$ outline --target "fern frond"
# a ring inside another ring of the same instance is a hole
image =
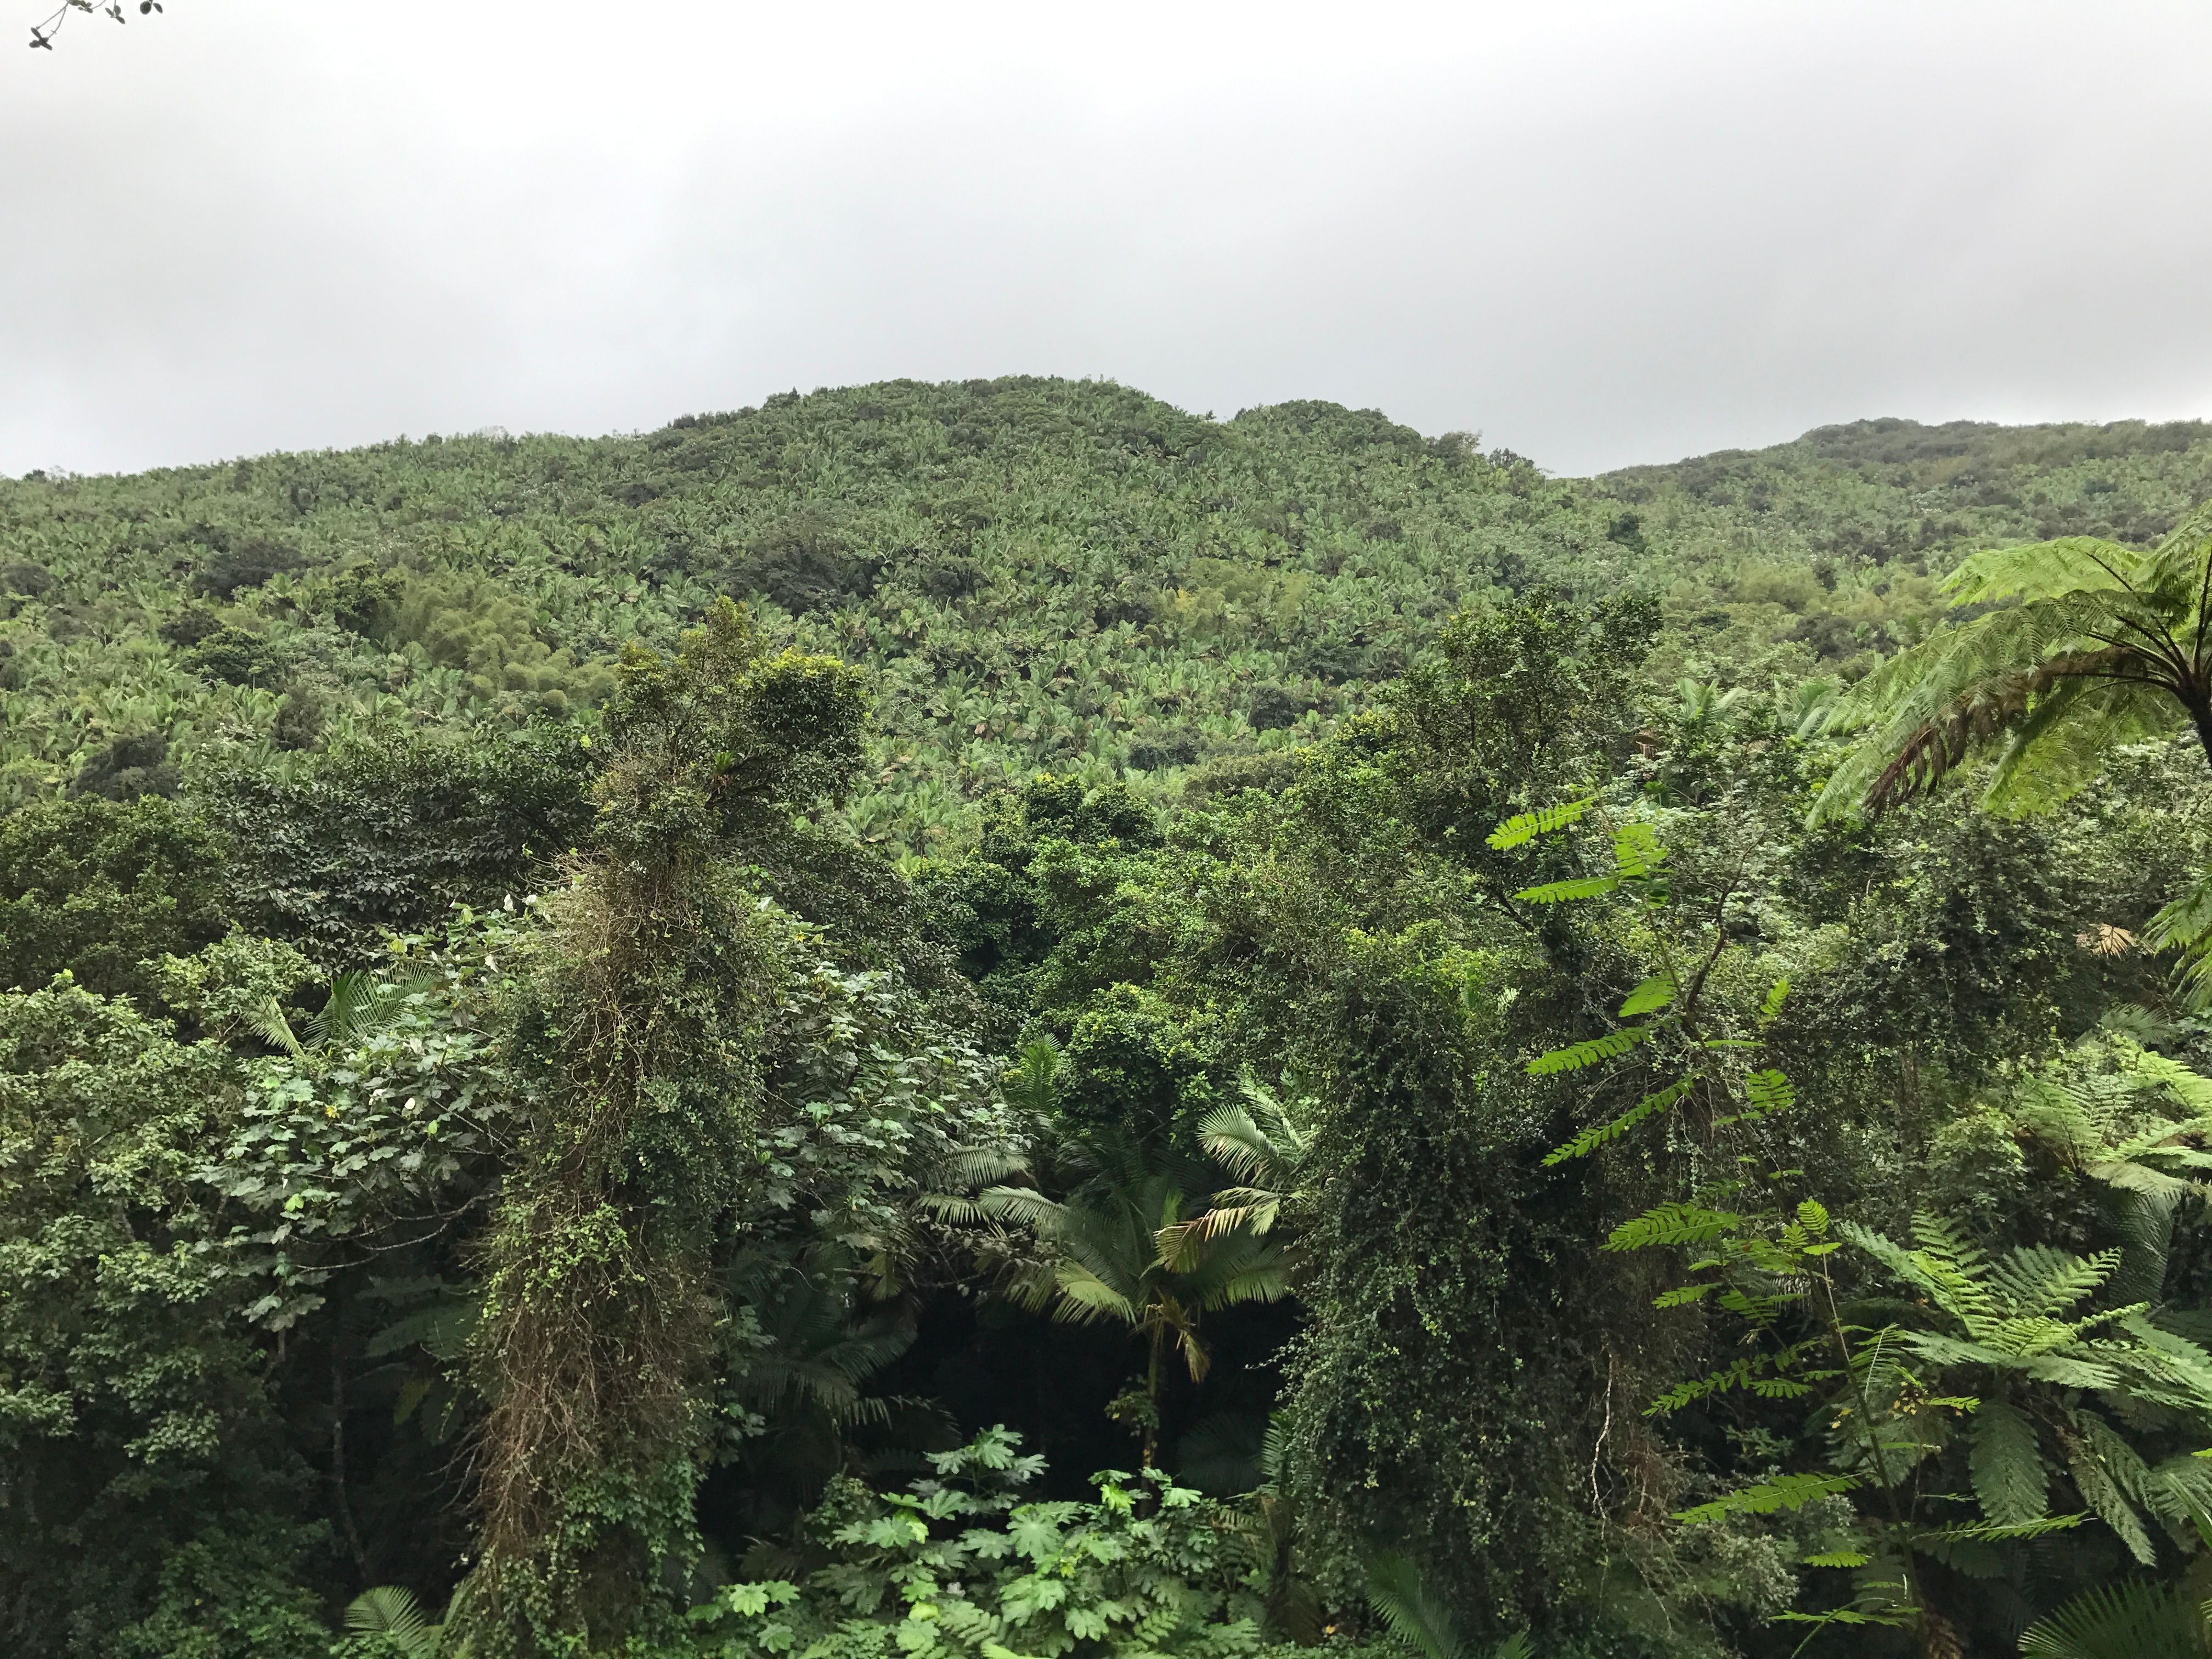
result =
[[[1616,872],[1624,879],[1638,879],[1650,875],[1667,857],[1667,849],[1658,842],[1656,831],[1649,823],[1631,821],[1614,830],[1613,839]]]
[[[2057,683],[2039,696],[2016,727],[1983,798],[1986,810],[2014,817],[2062,803],[2087,786],[2101,772],[2114,748],[2171,732],[2184,721],[2183,707],[2163,687],[2133,679],[2093,680],[2077,678]],[[2050,676],[2097,672],[2066,659],[2043,672]]]
[[[1669,1201],[1614,1228],[1603,1248],[1610,1251],[1624,1251],[1647,1248],[1706,1242],[1736,1230],[1744,1218],[1740,1214],[1708,1209],[1686,1203]]]
[[[2048,1513],[2048,1474],[2034,1425],[2023,1413],[2005,1401],[1986,1401],[1972,1419],[1969,1468],[1973,1488],[1985,1517],[2008,1527],[2039,1519]]]
[[[1531,1076],[1553,1075],[1578,1070],[1619,1056],[1650,1036],[1649,1028],[1626,1027],[1598,1037],[1547,1052],[1528,1063],[1524,1070]]]
[[[1757,1018],[1758,1024],[1763,1029],[1771,1025],[1780,1016],[1790,988],[1790,981],[1784,976],[1777,979],[1764,1001]]]
[[[1855,1491],[1860,1481],[1848,1475],[1804,1474],[1785,1474],[1677,1513],[1672,1518],[1688,1525],[1717,1522],[1732,1514],[1770,1514],[1798,1510],[1818,1498]]]
[[[1542,1161],[1545,1168],[1587,1155],[1614,1139],[1648,1118],[1668,1110],[1689,1093],[1693,1081],[1686,1078],[1643,1098],[1622,1115],[1605,1123],[1585,1129],[1569,1142],[1548,1153]]]
[[[2131,591],[2148,562],[2143,554],[2115,543],[2091,538],[2070,538],[1987,550],[1968,556],[1942,584],[1954,606],[2054,599],[2078,591]]]
[[[1854,810],[1878,811],[1931,785],[2001,736],[2014,734],[2042,708],[2039,726],[2008,760],[2014,775],[2004,785],[2014,806],[2027,805],[2072,787],[2082,773],[2075,760],[2094,749],[2095,727],[2110,734],[2180,717],[2157,700],[2172,670],[2160,653],[2171,618],[2157,602],[2121,588],[2075,588],[1980,617],[1900,653],[1862,682],[1848,700],[1850,715],[1869,722],[1869,732],[1832,775],[1813,811],[1815,821]],[[2146,690],[2079,702],[2086,691],[2111,683]]]
[[[2066,1515],[2041,1516],[2032,1520],[2009,1524],[1989,1522],[1948,1526],[1920,1536],[1957,1541],[2011,1541],[2033,1539],[2077,1528],[2090,1518],[2085,1511]]]
[[[1516,814],[1499,824],[1486,839],[1490,848],[1502,851],[1522,845],[1539,836],[1551,834],[1577,821],[1595,803],[1595,797],[1544,807],[1532,813]]]
[[[2014,1249],[1991,1265],[1985,1278],[1990,1290],[2002,1304],[2005,1313],[2011,1317],[2056,1317],[2101,1287],[2120,1266],[2121,1251],[2109,1249],[2087,1259],[2046,1245]]]
[[[1778,1070],[1769,1068],[1752,1073],[1745,1079],[1746,1092],[1754,1116],[1765,1116],[1790,1109],[1795,1103],[1794,1090],[1784,1073]]]
[[[1565,879],[1543,884],[1518,890],[1513,896],[1516,900],[1543,904],[1577,901],[1605,896],[1615,890],[1620,884],[1617,876]]]
[[[1669,1006],[1676,997],[1676,986],[1671,975],[1659,975],[1646,978],[1630,993],[1619,1011],[1619,1018],[1627,1018],[1656,1012]]]
[[[2155,1550],[2115,1470],[2106,1462],[2108,1429],[2093,1443],[2088,1435],[2078,1432],[2061,1436],[2069,1471],[2084,1502],[2106,1522],[2139,1562],[2147,1566],[2155,1565]],[[2129,1448],[2127,1455],[2139,1471],[2142,1466]],[[2148,1470],[2142,1471],[2142,1485],[2148,1489]]]

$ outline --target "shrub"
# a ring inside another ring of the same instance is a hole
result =
[[[258,587],[276,574],[301,568],[306,562],[297,550],[270,539],[249,539],[217,553],[193,576],[193,591],[228,602],[241,589]]]
[[[191,672],[210,681],[243,686],[266,684],[281,669],[282,655],[264,637],[238,627],[226,626],[216,629],[186,653],[185,663]]]
[[[0,565],[0,591],[20,597],[38,598],[53,588],[55,579],[44,565],[33,562],[23,561]]]

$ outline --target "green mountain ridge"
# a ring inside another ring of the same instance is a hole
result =
[[[1852,424],[1778,445],[1581,480],[1326,403],[1200,419],[1110,383],[1021,380],[832,391],[605,440],[480,434],[0,490],[0,1650],[35,1659],[1795,1659],[1807,1643],[1888,1659],[2059,1650],[2074,1630],[2193,1653],[2212,1509],[2212,771],[2207,428]]]
[[[1668,620],[1654,672],[1762,686],[1858,672],[1927,626],[1936,576],[1972,548],[2068,532],[2148,540],[2212,486],[2212,428],[2198,422],[2015,428],[1880,420],[1820,428],[1790,444],[1568,480],[1460,433],[1429,439],[1376,411],[1303,401],[1205,420],[1113,383],[1019,378],[939,385],[904,382],[772,397],[758,408],[682,418],[652,434],[592,439],[479,434],[108,477],[31,477],[0,485],[0,806],[58,792],[159,789],[222,759],[289,778],[331,742],[398,722],[446,732],[578,721],[586,729],[625,641],[664,645],[723,591],[750,600],[770,637],[866,666],[877,697],[870,784],[847,809],[862,837],[916,852],[957,837],[975,799],[1043,769],[1165,794],[1222,776],[1249,781],[1412,662],[1449,613],[1509,589],[1652,592]]]

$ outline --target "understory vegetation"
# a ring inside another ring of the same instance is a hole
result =
[[[1318,403],[1199,419],[1108,384],[1014,380],[828,391],[618,440],[470,436],[120,477],[0,483],[0,1647],[38,1659],[894,1659],[1681,1658],[2204,1653],[2212,1571],[2212,428],[1855,425],[1778,447],[1583,480]]]

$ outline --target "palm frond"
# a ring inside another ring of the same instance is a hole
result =
[[[1005,1091],[1009,1102],[1031,1115],[1042,1118],[1049,1114],[1056,1097],[1056,1079],[1060,1054],[1059,1042],[1048,1034],[1038,1036],[1023,1048],[1017,1067],[1008,1073]]]
[[[441,1630],[424,1617],[416,1595],[404,1587],[374,1586],[356,1597],[345,1609],[344,1620],[347,1631],[357,1635],[380,1636],[413,1659],[433,1659],[440,1644]]]
[[[241,1019],[250,1031],[264,1042],[296,1059],[304,1056],[305,1048],[274,996],[264,999],[245,1013]]]
[[[1413,1563],[1402,1554],[1378,1554],[1369,1560],[1365,1596],[1395,1633],[1425,1659],[1462,1659],[1463,1646],[1449,1610],[1425,1582]]]
[[[1134,1326],[1139,1321],[1139,1310],[1134,1301],[1081,1262],[1064,1261],[1057,1271],[1054,1283],[1059,1296],[1053,1310],[1054,1318],[1065,1322],[1082,1324],[1109,1317]]]
[[[2207,1651],[2205,1613],[2190,1602],[2175,1586],[2133,1582],[2094,1587],[2030,1627],[2021,1637],[2021,1651],[2030,1659],[2200,1659]]]

